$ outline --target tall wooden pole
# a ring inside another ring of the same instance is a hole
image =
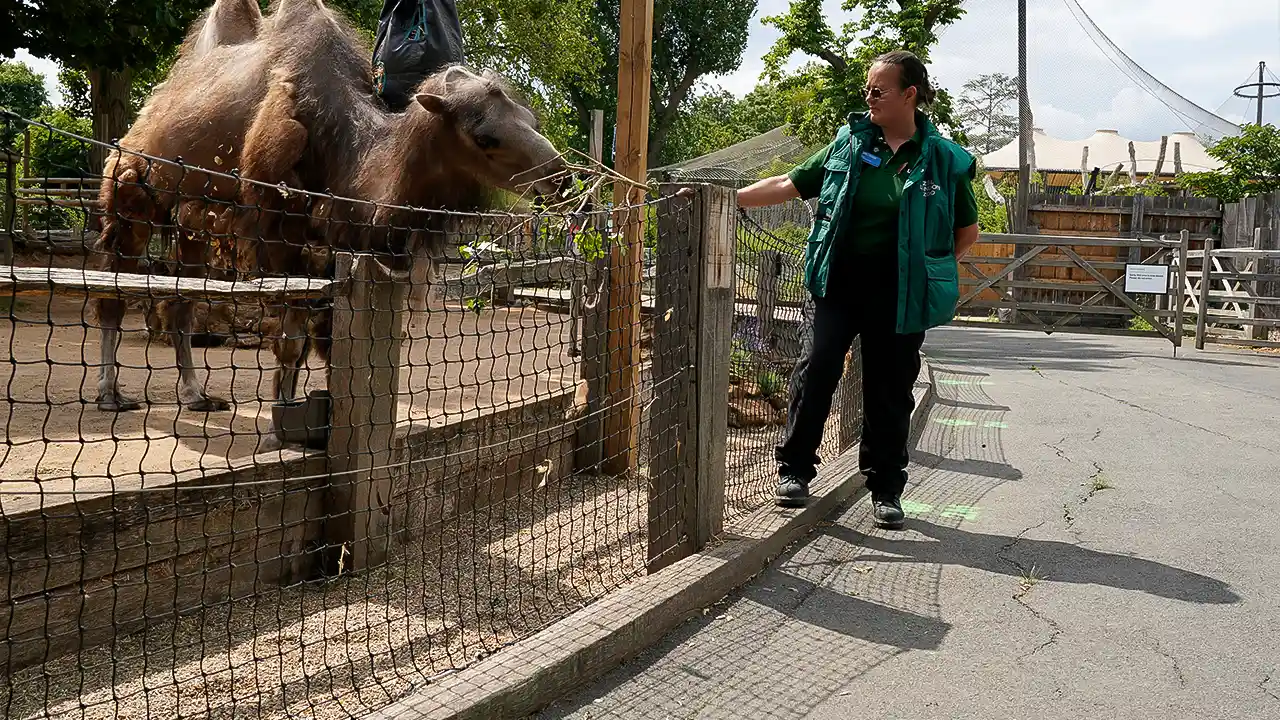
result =
[[[622,243],[611,245],[609,268],[609,299],[607,349],[607,390],[604,420],[604,453],[602,471],[617,475],[636,469],[638,464],[640,410],[639,406],[640,324],[644,215],[641,204],[647,199],[643,190],[617,183],[614,202],[620,210],[615,216],[615,224],[622,232]],[[653,0],[621,0],[620,16],[618,91],[615,169],[623,176],[641,183],[645,182],[650,106],[650,88],[653,21]]]
[[[1029,96],[1027,78],[1027,0],[1018,0],[1018,51],[1019,127],[1019,161],[1018,193],[1014,233],[1026,233],[1028,228],[1030,193],[1030,175],[1029,156],[1032,139]]]
[[[607,336],[607,318],[609,302],[606,294],[602,293],[593,307],[583,310],[581,320],[581,377],[587,384],[587,401],[586,414],[578,427],[575,466],[578,471],[598,470],[603,458],[603,421],[602,412],[606,402],[606,359],[604,349]],[[603,163],[604,123],[604,110],[591,110],[591,123],[589,137],[589,156],[598,163]],[[608,220],[601,211],[601,200],[598,191],[593,191],[591,200],[592,226],[603,239],[608,230]],[[587,273],[588,286],[593,286],[608,275],[608,257],[591,260],[594,272]]]

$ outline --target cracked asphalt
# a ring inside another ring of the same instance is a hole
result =
[[[537,716],[541,718],[1075,718],[1280,720],[1280,390],[1280,356],[1182,348],[1176,360],[1165,341],[943,327],[930,333],[925,350],[935,368],[937,398],[913,453],[907,529],[897,532],[873,529],[866,499],[840,510],[748,584],[603,680]]]

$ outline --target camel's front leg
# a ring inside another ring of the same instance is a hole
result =
[[[96,402],[99,410],[106,412],[122,412],[141,409],[142,403],[123,394],[119,382],[118,349],[120,345],[123,319],[126,312],[126,301],[121,298],[101,298],[97,300],[97,316],[100,327],[100,360]],[[132,223],[116,218],[107,218],[97,245],[99,267],[114,272],[135,271],[149,235],[149,227],[143,223]]]
[[[292,404],[298,401],[298,382],[309,344],[306,326],[309,308],[289,306],[285,311],[282,319],[280,336],[274,341],[273,348],[277,363],[273,379],[273,393],[275,404]],[[266,435],[260,442],[259,451],[268,451],[278,449],[282,444],[273,418]]]
[[[176,365],[179,371],[179,381],[178,398],[181,405],[191,410],[202,412],[224,411],[230,409],[230,403],[224,399],[207,394],[196,375],[193,358],[191,334],[194,307],[191,299],[179,298],[169,302],[166,309],[168,331],[175,349]],[[194,239],[180,228],[177,246],[177,274],[182,277],[199,277],[207,274],[208,266],[205,262],[204,246],[198,239]]]

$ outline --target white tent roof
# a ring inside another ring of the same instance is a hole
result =
[[[1088,146],[1088,168],[1100,167],[1106,173],[1122,163],[1127,171],[1129,163],[1128,139],[1121,136],[1116,130],[1104,129],[1097,130],[1088,138],[1080,140],[1066,140],[1050,137],[1039,127],[1033,130],[1033,163],[1036,170],[1067,172],[1080,172],[1083,149]],[[1184,132],[1169,134],[1162,175],[1174,173],[1174,144],[1179,144],[1182,167],[1185,171],[1196,172],[1219,169],[1222,163],[1208,155],[1204,147],[1192,132]],[[983,156],[983,162],[986,170],[1016,170],[1018,166],[1019,141],[1015,138],[1012,142]],[[1134,141],[1138,175],[1154,172],[1160,149],[1160,141]]]

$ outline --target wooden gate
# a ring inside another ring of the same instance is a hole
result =
[[[954,324],[1054,332],[1073,332],[1164,337],[1176,347],[1181,347],[1183,320],[1182,290],[1185,280],[1189,234],[1184,230],[1177,240],[1138,237],[1122,238],[1000,234],[982,234],[978,247],[988,254],[961,257],[961,292]]]

